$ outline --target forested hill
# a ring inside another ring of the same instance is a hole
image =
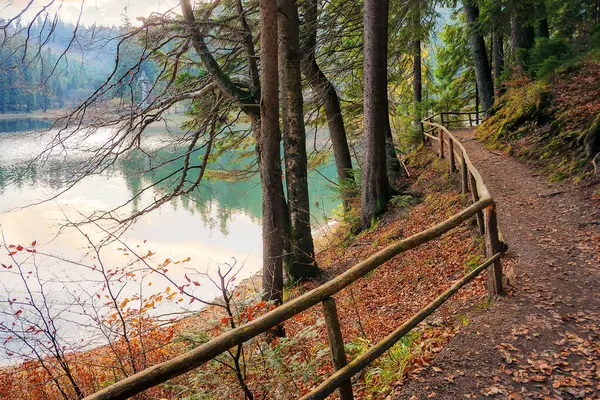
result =
[[[26,113],[34,111],[68,107],[78,104],[105,81],[115,68],[118,42],[126,27],[121,28],[98,26],[87,27],[82,25],[78,26],[58,19],[54,21],[45,20],[41,17],[30,25],[17,25],[5,34],[6,40],[0,48],[0,113]],[[135,41],[126,41],[119,47],[119,73],[128,65],[134,65],[140,57],[142,49]],[[114,92],[115,97],[123,93],[123,85],[118,85]],[[147,74],[153,76],[152,69],[148,68]]]

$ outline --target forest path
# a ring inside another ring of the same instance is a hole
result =
[[[398,398],[411,400],[432,398],[445,399],[483,398],[512,399],[600,399],[600,235],[584,222],[599,220],[600,210],[593,208],[580,191],[567,184],[553,184],[529,167],[508,156],[487,150],[473,138],[473,129],[452,132],[463,144],[497,203],[500,228],[509,247],[509,252],[503,263],[510,280],[508,295],[496,298],[489,309],[476,313],[471,321],[434,359],[431,366],[408,382]]]

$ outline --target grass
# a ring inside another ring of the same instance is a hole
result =
[[[493,300],[493,298],[491,297],[487,297],[485,300],[477,304],[476,307],[481,310],[485,310],[492,306]]]
[[[422,336],[422,332],[414,331],[408,334],[403,338],[387,352],[373,363],[370,367],[365,370],[364,379],[367,393],[375,396],[385,394],[391,390],[397,383],[403,380],[407,373],[406,369],[412,359],[419,355],[422,350],[419,340]],[[363,338],[356,338],[345,346],[348,354],[356,357],[370,349],[372,346],[371,342]]]
[[[410,195],[399,195],[401,196],[396,196],[391,199],[389,204],[395,208],[397,208],[404,209],[417,204],[420,203],[418,199]]]
[[[465,275],[471,272],[477,268],[478,266],[482,264],[483,258],[482,254],[471,254],[468,258],[465,267],[464,271]]]
[[[470,319],[469,319],[468,315],[462,313],[458,313],[457,315],[457,319],[458,319],[460,325],[464,327],[470,323]]]

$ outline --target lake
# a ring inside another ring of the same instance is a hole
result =
[[[0,133],[15,132],[29,131],[49,128],[51,124],[50,122],[43,118],[6,118],[4,119],[0,118]]]
[[[168,193],[167,177],[177,172],[183,165],[184,147],[163,146],[170,133],[153,127],[144,143],[144,150],[154,156],[150,158],[142,152],[133,152],[103,172],[83,179],[63,194],[64,183],[84,156],[76,151],[66,151],[46,158],[28,167],[27,162],[44,150],[49,132],[23,133],[28,130],[45,128],[39,120],[23,118],[0,121],[0,148],[4,149],[0,157],[0,226],[6,244],[20,245],[32,249],[31,243],[35,241],[36,253],[20,252],[14,257],[22,266],[22,274],[16,273],[17,267],[4,250],[0,255],[2,284],[0,298],[17,299],[27,298],[25,284],[31,285],[38,292],[43,291],[57,305],[78,303],[76,312],[70,309],[63,321],[66,336],[76,340],[82,333],[81,328],[73,329],[73,320],[80,324],[90,316],[85,308],[96,301],[100,314],[104,303],[97,300],[106,296],[106,288],[102,276],[98,272],[100,265],[107,270],[139,269],[132,252],[124,249],[121,243],[106,244],[98,258],[87,239],[96,245],[107,236],[105,230],[113,226],[112,221],[101,221],[96,225],[65,226],[67,222],[81,222],[94,213],[125,205],[118,212],[121,217],[142,209],[156,197]],[[252,275],[261,269],[262,238],[261,233],[261,189],[257,176],[242,181],[204,180],[199,188],[186,196],[174,199],[136,220],[120,237],[130,249],[141,254],[154,253],[149,259],[157,265],[168,259],[172,260],[168,274],[170,281],[156,274],[133,273],[117,284],[120,297],[135,296],[143,283],[145,297],[184,283],[190,278],[199,285],[190,288],[199,299],[210,300],[220,293],[210,280],[219,264],[236,262],[236,268],[240,268],[236,282]],[[332,162],[309,174],[313,230],[326,228],[330,217],[339,203],[330,182],[336,180],[336,165]],[[202,304],[185,302],[158,305],[154,313],[171,315],[197,310]],[[239,154],[223,154],[210,168],[217,169],[232,162],[241,170],[251,168],[250,160],[238,159]],[[7,324],[16,307],[3,301],[3,319]],[[134,196],[149,185],[156,185],[131,201]],[[97,139],[100,143],[109,132],[99,132]],[[160,160],[175,160],[161,167]],[[41,284],[28,278],[32,276],[39,277]],[[190,257],[190,262],[178,263]]]

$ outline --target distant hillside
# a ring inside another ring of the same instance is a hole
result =
[[[114,86],[108,95],[114,97],[122,96],[126,92],[125,88],[131,84],[131,79],[120,79],[128,74],[129,70],[138,63],[142,52],[141,47],[134,41],[125,42],[120,46],[119,65],[115,66],[118,44],[123,32],[121,28],[76,26],[59,20],[53,23],[40,19],[27,27],[17,25],[5,45],[0,48],[0,113],[19,113],[67,107],[78,104],[103,83],[116,67],[117,71],[110,84]],[[142,66],[151,79],[155,76],[150,62]]]

